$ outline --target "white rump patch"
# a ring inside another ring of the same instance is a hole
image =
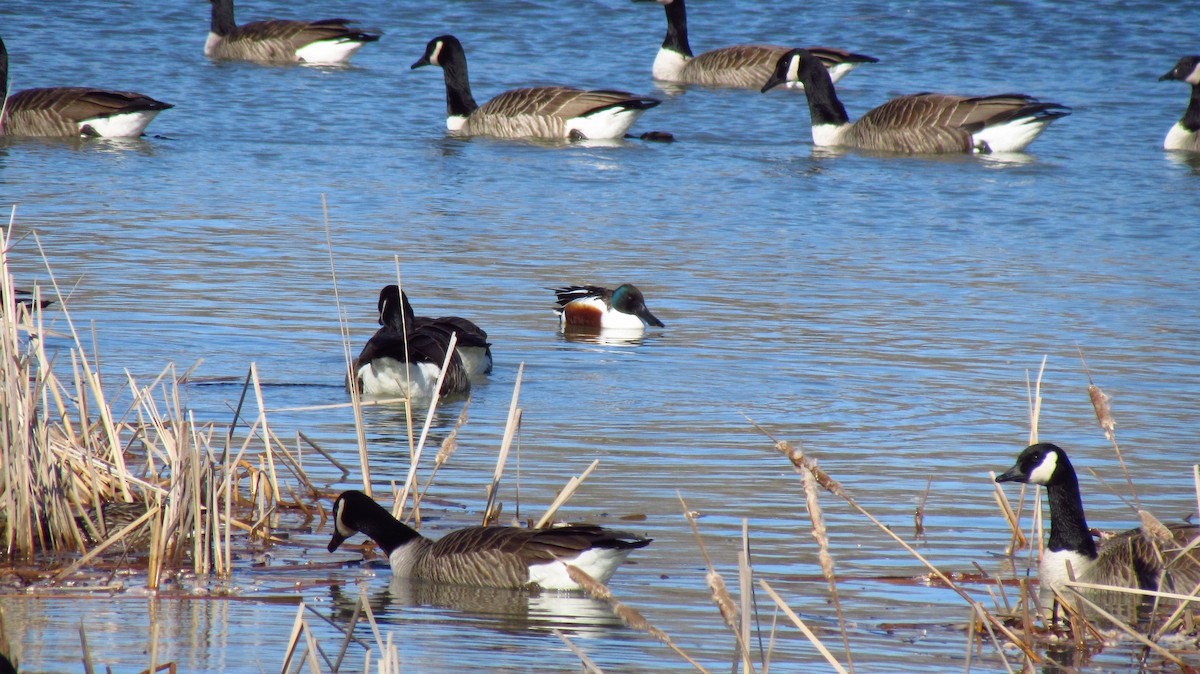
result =
[[[1041,463],[1030,472],[1028,482],[1040,485],[1046,485],[1053,476],[1057,468],[1057,463],[1058,453],[1052,451],[1047,452]]]
[[[571,136],[572,132],[577,132],[585,138],[592,140],[621,139],[630,127],[645,110],[616,107],[610,107],[598,112],[584,116],[568,119],[566,125],[567,138]]]
[[[620,565],[630,553],[631,549],[591,548],[582,552],[576,558],[529,566],[529,581],[546,589],[559,590],[569,590],[580,589],[580,586],[570,579],[566,569],[567,563],[577,567],[601,583],[606,583]]]
[[[1002,153],[1011,152],[1020,152],[1034,140],[1045,128],[1051,120],[1024,117],[1012,120],[1003,124],[986,127],[973,135],[973,144],[977,147],[984,145],[992,152]]]
[[[91,128],[94,133],[103,137],[139,137],[145,129],[160,111],[156,110],[149,110],[88,119],[78,123],[80,131],[86,126]]]
[[[440,372],[440,367],[431,363],[407,363],[388,357],[382,357],[362,365],[356,374],[362,383],[363,394],[382,397],[405,397],[429,399],[436,393],[435,389],[437,378]],[[412,380],[408,379],[411,371]]]
[[[676,51],[660,48],[653,64],[652,77],[657,80],[676,82],[681,81],[681,74],[686,64],[690,59],[681,53]]]
[[[296,50],[296,56],[299,61],[312,65],[338,65],[346,63],[365,43],[344,39],[324,40],[311,43]]]

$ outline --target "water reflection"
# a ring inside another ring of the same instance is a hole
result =
[[[450,610],[422,615],[422,620],[477,623],[496,630],[515,633],[558,630],[573,636],[600,637],[624,627],[607,603],[578,593],[464,586],[434,583],[412,578],[392,578],[387,587],[367,592],[365,596],[375,617],[380,623],[397,625],[414,616],[405,609],[425,607]],[[330,592],[334,613],[332,617],[339,622],[349,621],[355,613],[361,595],[355,586],[331,586]]]
[[[661,336],[661,332],[656,331],[648,333],[639,329],[617,329],[586,326],[571,326],[559,333],[562,340],[566,342],[603,345],[610,346],[634,346],[653,341]]]

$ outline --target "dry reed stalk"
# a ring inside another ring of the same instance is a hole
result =
[[[440,391],[457,345],[457,334],[455,331],[451,336],[446,348],[446,354],[433,390],[435,393],[430,398],[429,406],[419,439],[411,457],[409,470],[400,496],[393,505],[393,516],[400,518],[410,493],[414,495],[412,511],[409,515],[409,519],[416,519],[419,523],[419,495],[416,491],[416,473],[440,398]]]
[[[1027,546],[1028,540],[1022,531],[1018,516],[1012,509],[1005,492],[995,480],[995,472],[989,470],[988,474],[993,486],[993,496],[1005,519],[1010,529],[1011,539],[1006,549],[1006,554],[1011,556],[1014,552]]]
[[[704,672],[708,671],[676,645],[666,633],[649,623],[643,615],[635,609],[626,605],[614,597],[608,588],[574,565],[566,565],[568,576],[594,598],[607,602],[613,610],[615,615],[625,624],[631,628],[644,632],[668,647],[699,671]]]
[[[812,525],[811,535],[818,545],[818,558],[822,573],[827,582],[831,598],[834,604],[840,630],[849,671],[854,672],[851,650],[843,612],[838,595],[833,560],[829,552],[828,537],[819,500],[819,492],[816,478],[812,470],[801,472],[802,484],[806,499],[806,505]]]
[[[298,608],[288,640],[285,649],[285,656],[284,661],[281,667],[281,674],[287,674],[293,657],[299,644],[299,641],[305,626],[304,615],[304,605],[302,601]]]
[[[521,385],[523,378],[524,362],[520,362],[515,381],[501,447],[499,451],[492,481],[487,488],[487,500],[483,520],[484,526],[494,522],[499,518],[499,509],[496,503],[499,485],[510,449],[522,416],[522,411],[518,406]]]
[[[804,622],[798,615],[794,613],[786,603],[765,580],[759,579],[759,585],[771,598],[779,609],[783,611],[791,621],[808,639],[834,670],[842,674],[848,674],[846,669],[842,665],[824,645],[819,638]]]
[[[972,609],[978,617],[979,621],[987,631],[992,643],[994,651],[1000,656],[999,659],[1004,664],[1006,671],[1011,674],[1013,670],[1007,659],[1004,655],[1004,651],[1002,645],[997,638],[994,630],[993,623],[987,610],[980,604],[976,603]],[[976,622],[973,618],[972,623]]]
[[[580,649],[562,632],[559,629],[555,628],[550,631],[561,640],[571,652],[579,658],[580,662],[584,669],[584,672],[593,672],[597,674],[604,674],[602,669],[598,667],[590,657]]]
[[[578,476],[572,476],[562,490],[557,494],[555,499],[533,527],[539,529],[550,525],[559,508],[567,502],[574,494],[580,485],[594,470],[600,464],[597,458]]]
[[[72,574],[107,549],[121,540],[127,535],[140,527],[157,514],[159,510],[158,506],[151,506],[146,513],[118,531],[67,567],[60,571],[52,578],[52,582],[59,582]]]
[[[423,500],[438,471],[451,457],[457,448],[457,436],[460,428],[464,425],[468,418],[467,414],[471,402],[469,398],[464,404],[451,431],[442,442],[435,457],[433,467],[418,500]]]
[[[94,674],[94,668],[92,663],[92,659],[84,625],[81,619],[79,627],[79,632],[81,644],[82,660],[85,674]]]
[[[1191,669],[1180,658],[1158,644],[1144,636],[1132,627],[1089,599],[1068,583],[1067,586],[1075,593],[1075,598],[1083,602],[1090,609],[1101,615],[1118,629],[1130,636],[1165,659],[1186,670]]]
[[[694,512],[689,509],[681,494],[677,490],[677,497],[681,504],[684,516],[696,540],[706,566],[706,584],[710,589],[711,599],[718,608],[724,623],[733,631],[739,651],[747,672],[753,672],[753,665],[749,658],[749,649],[741,628],[741,615],[725,584],[723,579],[717,571],[699,533]]]
[[[1043,400],[1041,394],[1041,385],[1048,356],[1044,355],[1035,381],[1031,389],[1027,370],[1026,375],[1028,409],[1030,424],[1030,433],[1027,444],[1036,444],[1038,440],[1038,431],[1041,407]]]
[[[738,577],[740,604],[740,614],[743,618],[740,623],[741,634],[740,639],[742,643],[751,644],[751,623],[750,616],[755,615],[753,607],[753,571],[751,565],[749,530],[748,519],[742,518],[741,546],[738,552]],[[765,657],[761,650],[761,638],[760,641],[760,657]],[[746,652],[745,657],[748,663],[750,655]],[[751,669],[748,665],[745,671],[749,672]],[[765,661],[763,666],[765,670]]]
[[[966,592],[898,535],[859,504],[847,493],[839,483],[821,469],[800,450],[786,441],[776,441],[775,448],[787,457],[797,472],[810,471],[821,487],[842,499],[855,510],[865,517],[912,555],[934,574],[937,578],[969,604],[974,605],[978,603]],[[1041,658],[1021,642],[998,618],[983,610],[982,613],[994,627],[1004,633],[1007,638],[1023,650],[1026,656],[1034,662],[1040,662]]]

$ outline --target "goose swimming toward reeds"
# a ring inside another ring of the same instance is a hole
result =
[[[450,333],[440,327],[407,325],[400,322],[395,301],[385,302],[386,286],[380,295],[380,327],[368,341],[351,366],[352,380],[346,386],[356,386],[364,395],[428,399],[434,396],[464,395],[470,392],[469,374],[457,349],[451,354],[445,378],[438,390],[437,380],[449,349]]]
[[[1178,80],[1191,85],[1191,93],[1188,106],[1183,116],[1169,131],[1164,141],[1164,149],[1200,152],[1200,56],[1186,56],[1181,58],[1173,69],[1159,78],[1159,81]]]
[[[234,18],[233,0],[211,0],[212,7],[210,32],[204,47],[205,56],[216,59],[248,61],[267,64],[302,63],[312,65],[344,65],[364,44],[380,40],[380,35],[351,27],[352,20],[337,18],[312,21],[296,20],[269,20],[252,22],[238,26]]]
[[[443,69],[447,104],[447,129],[455,136],[489,136],[505,138],[568,140],[605,140],[620,139],[641,114],[660,103],[657,99],[614,90],[586,90],[561,86],[545,86],[514,89],[501,93],[482,105],[476,103],[471,93],[464,50],[460,41],[452,35],[443,35],[430,40],[422,57],[411,65],[411,69],[435,64]]]
[[[327,549],[332,553],[348,538],[360,532],[374,540],[388,557],[393,576],[420,578],[442,583],[491,587],[521,588],[533,586],[554,590],[580,589],[569,576],[565,566],[573,565],[604,584],[633,550],[649,545],[650,539],[593,525],[577,525],[540,529],[494,526],[481,526],[454,530],[434,542],[393,517],[391,513],[362,492],[351,490],[340,494],[333,507],[334,532]]]
[[[595,329],[642,330],[647,327],[664,327],[663,323],[647,309],[643,293],[634,284],[623,284],[614,289],[597,286],[571,286],[554,289],[557,300],[556,312],[560,319],[560,328],[565,330],[574,327]]]
[[[1050,512],[1050,533],[1039,567],[1039,580],[1044,589],[1063,590],[1062,583],[1069,578],[1066,566],[1069,561],[1075,580],[1103,585],[1190,593],[1200,581],[1200,552],[1195,548],[1182,552],[1200,533],[1200,526],[1184,524],[1167,527],[1157,535],[1143,526],[1112,536],[1097,546],[1086,521],[1077,475],[1064,450],[1052,443],[1038,443],[1027,447],[1020,453],[1013,467],[995,478],[996,482],[1019,482],[1045,486]]]
[[[657,2],[664,6],[667,22],[667,33],[653,64],[652,73],[654,79],[666,82],[721,87],[758,89],[767,81],[780,57],[789,51],[790,47],[774,45],[745,44],[715,49],[694,56],[688,40],[687,18],[684,0],[636,0],[640,2]],[[807,47],[808,51],[821,59],[834,83],[861,64],[879,62],[876,58],[839,49],[823,47]],[[787,85],[798,88],[803,86],[799,81]]]
[[[763,92],[791,81],[803,81],[810,112],[813,142],[818,146],[842,146],[877,151],[917,154],[937,154],[983,152],[1021,152],[1054,120],[1070,114],[1070,109],[1058,103],[1043,102],[1025,94],[1005,94],[973,97],[931,93],[921,93],[897,97],[873,109],[852,124],[836,92],[833,83],[821,61],[806,50],[793,49],[780,58],[772,75],[762,88]]]
[[[3,104],[0,114],[0,135],[32,137],[138,137],[158,113],[175,106],[138,93],[85,87],[60,87],[27,89],[7,96],[9,59],[5,43],[0,38],[0,100]]]
[[[493,359],[487,333],[470,320],[456,316],[433,317],[416,316],[408,297],[396,284],[389,284],[381,290],[378,303],[380,325],[389,326],[394,330],[403,330],[406,325],[410,329],[431,329],[443,332],[448,339],[450,334],[458,334],[456,350],[468,374],[473,376],[486,375],[492,371]]]

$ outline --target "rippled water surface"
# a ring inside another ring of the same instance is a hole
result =
[[[490,332],[497,365],[488,383],[476,387],[458,452],[434,484],[425,527],[432,532],[477,523],[521,362],[520,514],[540,513],[567,479],[601,460],[562,516],[618,524],[656,539],[616,574],[610,588],[709,668],[728,669],[734,645],[706,591],[703,559],[682,515],[681,496],[696,513],[708,552],[732,586],[744,520],[756,568],[831,645],[840,642],[807,522],[798,476],[750,421],[803,446],[873,514],[911,540],[914,510],[931,478],[921,552],[946,571],[1009,573],[999,559],[1010,537],[994,503],[988,471],[1004,471],[1028,438],[1027,383],[1047,357],[1040,435],[1073,450],[1093,526],[1120,528],[1137,518],[1085,469],[1123,485],[1114,453],[1097,428],[1078,352],[1114,403],[1119,439],[1145,506],[1170,521],[1197,509],[1192,473],[1200,363],[1200,163],[1162,152],[1162,138],[1186,107],[1185,87],[1155,80],[1196,47],[1193,22],[1154,3],[890,2],[815,4],[696,0],[688,7],[694,49],[744,42],[826,44],[880,57],[839,83],[851,117],[901,92],[1028,93],[1074,107],[1019,157],[902,158],[814,151],[802,93],[656,89],[648,73],[665,26],[659,6],[615,0],[497,2],[241,1],[238,20],[349,16],[386,33],[344,69],[215,64],[202,57],[209,5],[199,0],[52,3],[21,0],[0,5],[14,88],[83,84],[137,90],[173,103],[137,142],[6,141],[0,147],[0,203],[15,204],[20,239],[11,256],[19,285],[48,284],[47,263],[64,291],[74,324],[96,342],[110,382],[199,365],[186,395],[199,420],[228,423],[248,367],[256,364],[275,431],[303,431],[353,467],[359,464],[350,411],[295,409],[341,402],[344,358],[322,202],[325,198],[338,289],[355,353],[374,329],[376,293],[399,272],[419,314],[468,316]],[[96,661],[129,672],[146,667],[148,624],[158,624],[158,658],[190,671],[276,671],[300,600],[344,623],[362,582],[384,630],[396,632],[408,672],[466,668],[565,671],[579,661],[549,629],[557,626],[605,670],[690,670],[690,666],[589,599],[388,586],[386,568],[337,565],[355,555],[324,552],[328,531],[296,527],[298,545],[273,552],[283,569],[245,568],[235,580],[243,596],[231,601],[188,601],[181,591],[154,601],[133,590],[80,602],[7,594],[0,603],[27,669],[78,672],[78,625],[85,624]],[[963,671],[967,605],[951,591],[884,579],[922,575],[924,568],[860,515],[828,496],[824,505],[856,662],[865,669],[896,668],[898,652],[910,670]],[[477,99],[523,84],[559,83],[647,92],[664,98],[633,129],[671,131],[678,142],[591,147],[445,138],[441,72],[409,69],[429,38],[449,32],[465,42]],[[571,341],[556,333],[549,286],[636,282],[666,326],[632,345]],[[365,414],[373,472],[381,488],[409,470],[400,409],[382,407]],[[785,629],[774,644],[773,668],[790,671],[824,666],[806,638]],[[360,483],[314,458],[309,469],[333,490]],[[1132,666],[1129,650],[1111,649],[1097,663],[1110,670]],[[440,442],[462,406],[441,410],[432,431]],[[336,649],[337,633],[313,618],[322,646]],[[514,515],[516,466],[501,497]],[[763,622],[773,619],[768,597],[757,597]],[[1001,667],[987,647],[975,662]]]

